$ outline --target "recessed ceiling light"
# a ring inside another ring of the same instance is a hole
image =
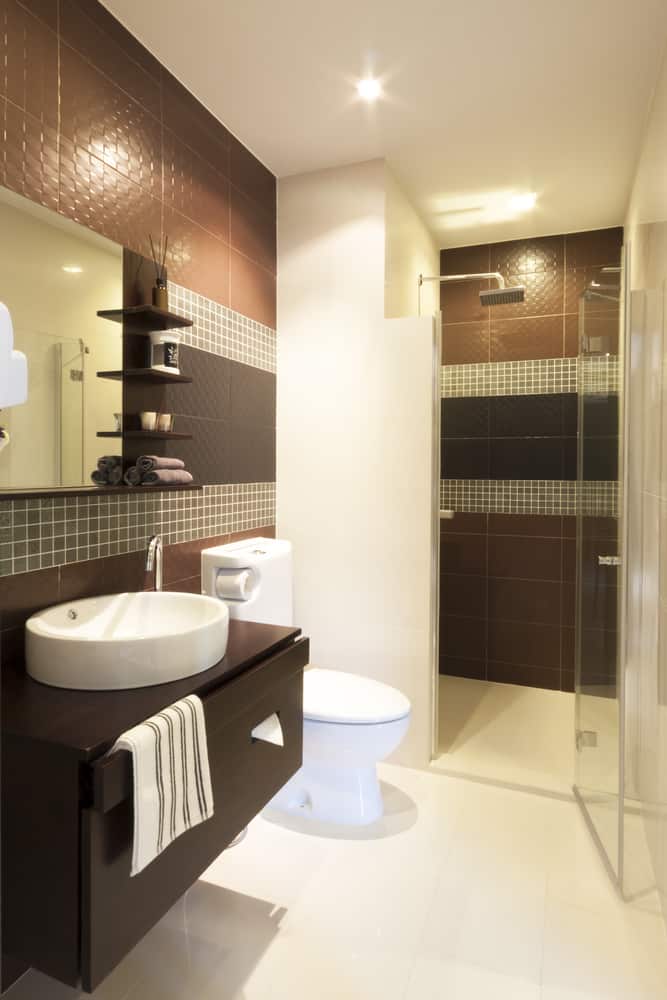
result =
[[[357,82],[357,91],[360,98],[371,103],[380,97],[382,90],[379,80],[368,77]]]
[[[510,200],[510,208],[517,213],[528,211],[535,207],[537,195],[533,192],[514,195]]]
[[[77,274],[82,273],[83,269],[82,267],[75,265],[67,265],[62,267],[62,270],[67,273],[73,274]]]

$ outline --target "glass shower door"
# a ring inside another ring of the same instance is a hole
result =
[[[621,687],[619,669],[620,519],[619,515],[620,375],[621,268],[601,268],[589,283],[579,302],[577,536],[577,606],[575,668],[576,713],[576,792],[613,873],[618,879],[621,844]]]

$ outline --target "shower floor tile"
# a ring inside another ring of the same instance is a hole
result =
[[[439,679],[439,738],[440,754],[433,762],[432,767],[445,773],[530,789],[570,798],[574,781],[575,747],[574,695],[569,693],[441,675]]]

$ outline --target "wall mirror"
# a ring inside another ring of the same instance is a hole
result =
[[[101,455],[110,448],[96,434],[122,424],[122,382],[98,378],[96,372],[122,369],[122,326],[98,318],[97,310],[122,307],[123,274],[122,247],[0,186],[0,299],[10,310],[14,331],[14,347],[24,352],[28,360],[28,402],[0,411],[0,425],[7,430],[10,439],[0,451],[0,495],[35,489],[53,491],[91,486],[90,475]]]

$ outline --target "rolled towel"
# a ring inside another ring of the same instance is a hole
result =
[[[91,474],[91,479],[95,485],[100,486],[105,486],[109,485],[107,473],[102,471],[96,468]]]
[[[141,484],[142,475],[136,464],[128,468],[123,478],[125,483],[129,486],[135,486]]]
[[[184,484],[191,483],[193,480],[191,473],[184,469],[162,469],[151,471],[142,476],[141,485],[166,484]]]
[[[116,486],[122,483],[123,476],[122,465],[119,464],[110,469],[107,474],[108,480],[108,484],[111,486]]]
[[[181,459],[156,456],[149,456],[145,455],[139,457],[136,464],[142,473],[146,473],[156,470],[179,470],[185,468],[185,464]]]
[[[103,472],[108,471],[116,467],[122,466],[122,457],[119,455],[110,455],[108,456],[103,456],[98,459],[97,465],[99,470]]]

